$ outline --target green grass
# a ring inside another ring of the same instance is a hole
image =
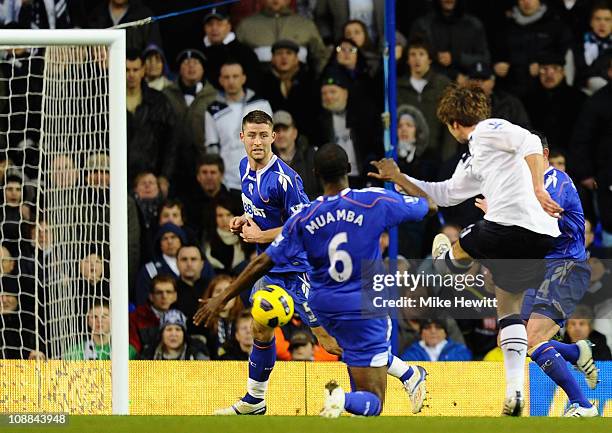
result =
[[[68,425],[59,427],[43,426],[37,428],[32,426],[9,427],[4,423],[0,428],[2,432],[51,432],[108,433],[120,432],[139,433],[210,433],[214,432],[229,433],[271,433],[380,433],[384,432],[403,433],[456,433],[523,433],[587,433],[612,432],[612,418],[582,419],[540,418],[461,418],[439,417],[397,417],[324,419],[317,417],[276,417],[270,416],[254,417],[158,416],[71,416]]]

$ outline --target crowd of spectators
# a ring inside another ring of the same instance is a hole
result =
[[[197,327],[191,322],[200,298],[208,298],[226,287],[254,255],[254,247],[229,231],[230,217],[242,214],[238,164],[246,154],[239,136],[242,116],[255,108],[273,115],[276,138],[273,151],[301,175],[308,196],[315,199],[322,187],[312,173],[314,149],[330,141],[344,147],[351,163],[350,182],[353,187],[369,186],[369,161],[383,156],[384,66],[384,2],[377,0],[244,0],[239,3],[128,29],[126,57],[129,286],[131,359],[246,359],[253,344],[247,296],[229,303],[213,327]],[[565,338],[572,341],[598,331],[600,343],[612,345],[612,302],[609,258],[612,242],[612,8],[606,0],[397,0],[396,45],[390,52],[397,60],[397,122],[398,162],[402,170],[424,180],[447,180],[467,148],[455,141],[435,115],[438,98],[449,83],[480,86],[491,98],[492,114],[548,136],[552,164],[570,173],[581,196],[587,219],[587,241],[592,269],[591,288],[578,310],[584,323],[569,322]],[[23,49],[3,50],[0,65],[0,154],[1,294],[2,358],[45,357],[37,348],[32,316],[34,284],[45,284],[54,248],[58,248],[43,218],[45,201],[35,201],[38,178],[50,189],[82,187],[88,201],[108,204],[109,155],[96,152],[82,161],[70,155],[54,155],[49,173],[37,173],[40,112],[25,117],[23,107],[40,107],[39,83],[29,77],[42,69],[42,60]],[[0,0],[0,28],[103,28],[201,4],[198,0],[183,1],[180,6],[157,0],[55,0],[55,4],[42,0]],[[497,333],[495,317],[469,320],[442,317],[416,320],[409,317],[400,324],[400,350],[405,360],[448,360],[493,359]],[[108,251],[93,244],[78,259],[76,296],[94,298],[66,310],[81,316],[83,341],[62,354],[67,359],[109,359],[109,316],[108,293]],[[441,209],[436,218],[399,227],[399,251],[409,268],[426,256],[433,236],[441,230],[456,239],[460,230],[483,216],[470,199],[461,205]],[[276,333],[279,359],[320,360],[335,359],[319,346],[310,330],[296,318]],[[98,223],[108,216],[108,208],[86,220],[96,228],[75,227],[78,239],[108,240],[108,227]]]

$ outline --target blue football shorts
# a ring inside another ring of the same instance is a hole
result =
[[[523,320],[528,320],[531,313],[537,313],[550,318],[562,328],[566,319],[570,317],[576,306],[581,300],[589,287],[591,271],[587,261],[577,261],[561,259],[547,259],[545,277],[539,288],[526,291],[521,313]]]
[[[391,321],[389,317],[348,319],[342,320],[331,318],[324,314],[315,312],[320,324],[326,329],[328,333],[336,339],[339,345],[343,350],[342,361],[350,367],[382,367],[388,364],[391,347],[390,341],[391,331]]]

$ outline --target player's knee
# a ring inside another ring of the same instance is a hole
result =
[[[274,329],[264,325],[260,324],[254,320],[252,323],[252,330],[254,339],[259,341],[266,342],[271,341],[274,335]]]
[[[528,350],[530,350],[536,346],[546,341],[547,341],[546,335],[538,329],[530,329],[528,326],[527,331],[527,338]]]

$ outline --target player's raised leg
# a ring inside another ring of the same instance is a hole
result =
[[[551,339],[550,343],[566,360],[577,367],[585,376],[588,386],[592,389],[594,389],[599,381],[598,376],[598,370],[593,360],[592,351],[592,343],[587,340],[581,340],[571,344],[559,342]]]

